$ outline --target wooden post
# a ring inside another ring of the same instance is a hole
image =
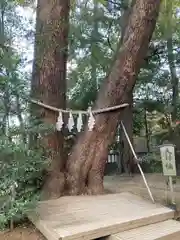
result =
[[[175,205],[175,199],[174,190],[172,176],[169,176],[169,184],[171,196],[171,201],[172,205]]]
[[[11,187],[11,202],[10,200],[11,208],[12,210],[14,203],[16,195],[16,189],[18,186],[16,182],[14,182]],[[14,227],[14,220],[12,217],[10,220],[10,230],[13,231]]]
[[[175,196],[174,192],[173,183],[172,177],[177,175],[176,170],[175,153],[174,145],[170,144],[163,144],[160,148],[161,157],[163,168],[163,172],[164,176],[167,176],[169,181],[168,182],[169,187],[170,191],[170,200],[172,205],[174,206],[176,205],[175,200]]]
[[[125,127],[122,121],[121,120],[121,125],[127,140],[129,144],[131,150],[136,161],[136,163],[138,167],[144,182],[147,189],[150,197],[153,203],[155,203],[153,196],[148,184],[144,174],[138,160],[138,158],[136,154],[132,144],[128,135]]]

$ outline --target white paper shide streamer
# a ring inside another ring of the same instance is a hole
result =
[[[88,125],[89,131],[92,131],[94,127],[95,123],[95,119],[92,113],[91,109],[89,109],[89,114]]]
[[[82,117],[82,113],[79,113],[77,120],[77,131],[80,132],[81,132],[83,124]]]
[[[57,131],[61,131],[62,127],[64,123],[63,121],[62,112],[59,112],[59,115],[57,120],[56,127]]]
[[[92,111],[90,107],[88,110],[89,119],[88,117],[88,130],[91,131],[93,130],[95,123],[95,119]],[[73,113],[71,110],[69,113],[69,115],[67,127],[70,133],[72,131],[75,125],[75,123]],[[57,119],[56,126],[57,131],[61,131],[63,127],[64,123],[63,118],[62,111],[59,111],[59,114]],[[80,132],[82,131],[83,125],[83,113],[81,111],[78,113],[77,122],[77,131]],[[77,116],[77,113],[76,114]]]
[[[72,112],[69,113],[68,126],[69,132],[71,132],[74,126],[74,119],[72,113]]]

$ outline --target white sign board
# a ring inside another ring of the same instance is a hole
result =
[[[163,172],[165,176],[176,176],[177,172],[176,174],[176,169],[175,154],[174,145],[170,144],[165,144],[161,146],[160,145],[160,150],[162,163],[163,167]]]

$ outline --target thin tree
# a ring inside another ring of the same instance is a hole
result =
[[[174,36],[173,35],[173,24],[172,24],[174,19],[173,18],[173,5],[171,1],[170,1],[166,7],[166,15],[168,23],[167,24],[167,30],[166,28],[167,34],[167,38],[166,42],[167,48],[167,55],[170,73],[171,77],[172,91],[172,101],[171,106],[172,104],[172,110],[171,117],[173,122],[175,122],[177,119],[177,107],[179,92],[179,80],[177,75],[176,62],[175,55],[173,49]]]
[[[135,164],[134,163],[132,151],[130,149],[129,144],[123,131],[121,131],[121,144],[122,158],[121,160],[123,168],[123,171],[127,173],[133,173]],[[127,131],[129,137],[132,143],[133,143],[133,92],[132,92],[130,93],[129,94],[128,100],[129,106],[125,109],[124,109],[122,118],[125,127]],[[121,27],[121,44],[123,44],[123,40],[125,32],[128,22],[129,17],[133,6],[135,4],[135,0],[132,1],[131,6],[128,1],[124,0],[123,2],[122,0],[123,6],[123,11]]]

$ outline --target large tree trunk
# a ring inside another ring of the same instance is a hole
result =
[[[37,21],[35,43],[35,52],[32,82],[32,97],[38,99],[44,103],[60,108],[66,108],[66,70],[67,56],[69,20],[69,11],[70,5],[69,0],[56,0],[52,1],[44,0],[38,0],[37,13]],[[64,174],[62,170],[64,165],[63,156],[63,135],[57,131],[47,136],[45,140],[52,152],[49,157],[51,158],[51,165],[48,170],[48,176],[44,188],[47,197],[50,198],[59,197],[64,185]],[[57,117],[57,113],[44,109],[36,111],[36,116],[39,116],[44,123],[56,125]]]
[[[103,108],[120,104],[124,102],[128,99],[128,95],[132,92],[136,79],[136,77],[139,72],[141,64],[147,52],[149,42],[152,36],[155,26],[159,11],[160,4],[160,0],[137,0],[132,10],[125,33],[123,40],[123,45],[119,50],[115,61],[111,71],[104,82],[101,88],[96,102],[94,108]],[[120,115],[120,112],[109,112],[105,114],[100,114],[95,117],[96,123],[92,132],[88,131],[87,126],[84,132],[79,138],[76,145],[74,147],[71,155],[68,160],[67,167],[67,186],[70,194],[81,194],[87,189],[89,193],[93,193],[94,194],[103,192],[103,183],[104,167],[107,159],[108,147],[112,142],[115,134]]]

